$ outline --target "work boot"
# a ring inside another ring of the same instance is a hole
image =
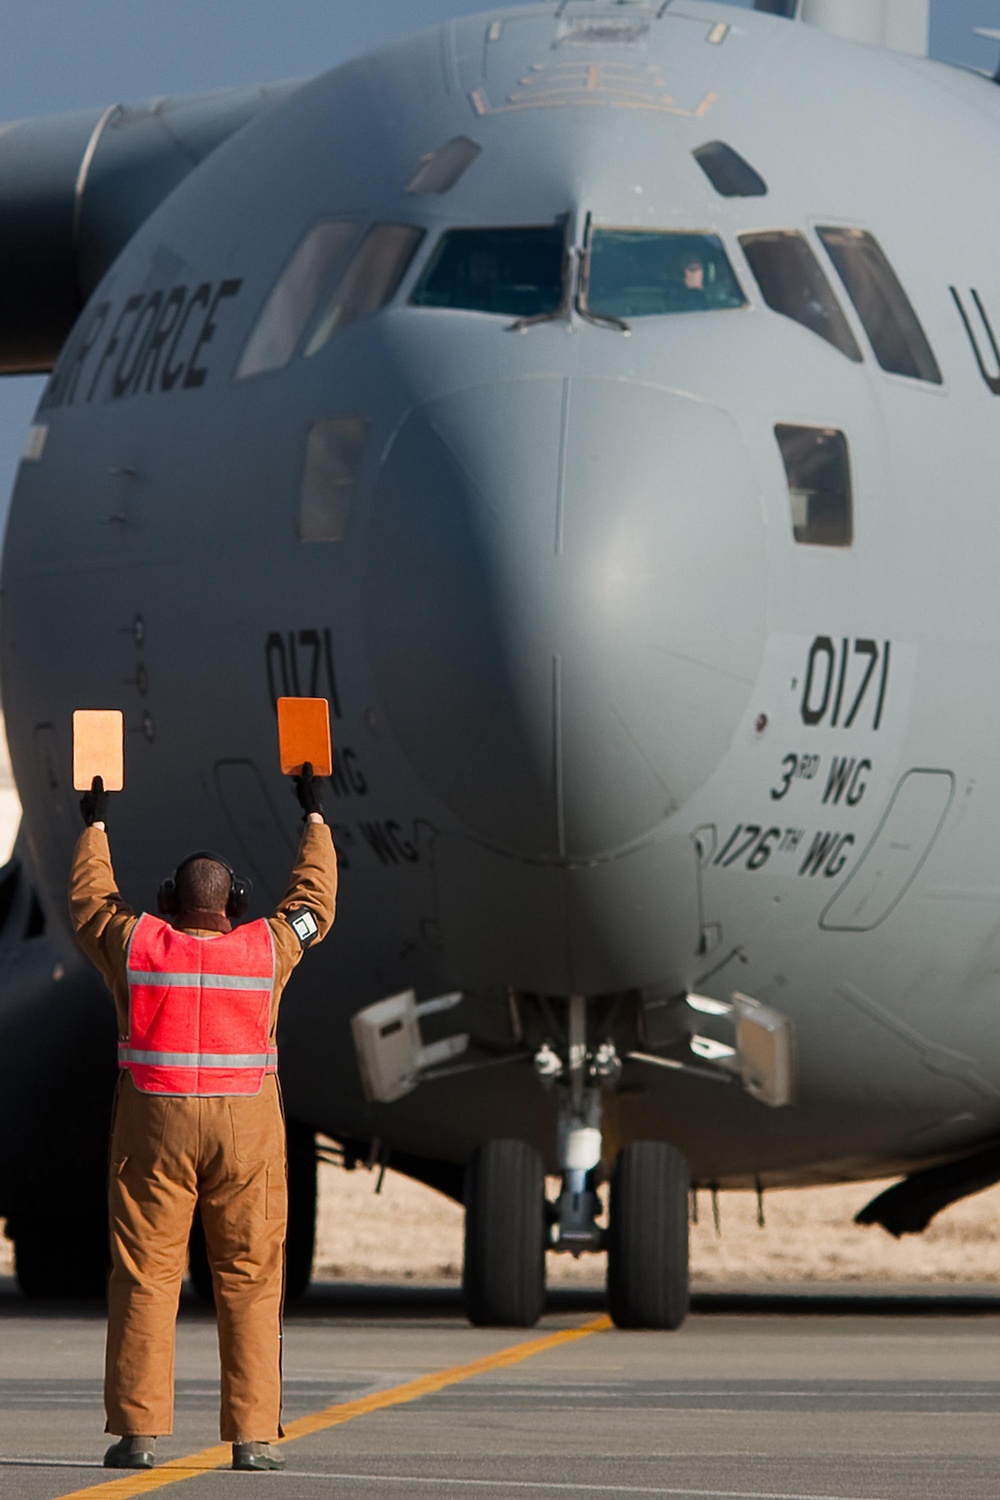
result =
[[[235,1442],[232,1446],[232,1469],[244,1471],[276,1471],[285,1469],[285,1460],[269,1442]]]
[[[149,1469],[155,1466],[155,1458],[156,1436],[134,1435],[122,1437],[106,1451],[102,1465],[107,1468],[128,1469]]]

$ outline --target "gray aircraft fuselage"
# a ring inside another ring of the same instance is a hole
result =
[[[605,1101],[606,1153],[635,1138],[673,1141],[702,1185],[795,1184],[903,1170],[994,1138],[1000,1130],[1000,784],[997,780],[1000,510],[1000,365],[989,329],[1000,327],[1000,212],[988,187],[1000,132],[1000,92],[984,80],[852,44],[777,19],[694,0],[682,7],[536,4],[449,23],[309,82],[209,156],[140,227],[90,298],[43,397],[10,512],[3,564],[3,701],[38,893],[68,968],[76,963],[64,913],[67,869],[79,822],[69,760],[72,709],[121,706],[127,719],[127,791],[111,803],[110,836],[120,887],[138,907],[189,849],[216,846],[255,881],[257,913],[280,897],[295,849],[297,808],[278,771],[274,698],[297,693],[330,698],[338,765],[326,799],[343,869],[335,933],[299,969],[281,1024],[282,1076],[290,1114],[333,1136],[440,1162],[461,1162],[487,1137],[523,1136],[554,1161],[554,1107],[529,1063],[562,999],[586,995],[597,1033],[649,1052],[685,994],[755,996],[795,1023],[797,1101],[771,1111],[738,1089],[632,1062]],[[597,324],[577,312],[514,330],[511,317],[410,303],[445,230],[565,222],[571,244],[593,225],[718,235],[747,302],[743,307]],[[417,228],[425,235],[392,301],[279,367],[237,380],[242,353],[277,280],[312,225],[340,219]],[[393,1106],[365,1103],[348,1023],[365,1004],[412,986],[422,998],[458,989],[475,1060],[503,1064],[424,1085]],[[822,225],[874,234],[905,287],[944,377],[940,383],[887,373],[815,232]],[[778,228],[802,232],[824,267],[863,357],[859,362],[765,303],[738,236]],[[776,423],[840,430],[849,444],[854,522],[849,546],[797,543]],[[300,508],[311,431],[339,417],[365,441],[340,540],[300,540]],[[691,153],[712,140],[731,145],[766,181],[766,195],[721,197]],[[406,192],[422,157],[463,136],[482,151],[446,193]]]

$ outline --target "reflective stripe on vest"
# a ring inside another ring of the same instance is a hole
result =
[[[262,991],[270,991],[273,987],[273,977],[252,978],[254,977],[216,974],[160,973],[129,970],[129,985],[150,985],[169,988],[190,988]]]
[[[274,942],[269,924],[262,919],[226,934],[203,939],[176,930],[162,919],[143,914],[131,937],[127,965],[129,993],[129,1037],[119,1045],[119,1067],[128,1069],[138,1090],[151,1093],[196,1097],[258,1094],[265,1074],[277,1071],[277,1054],[270,1037],[271,1000],[275,974]]]
[[[174,1053],[137,1050],[125,1044],[119,1044],[118,1054],[120,1066],[138,1065],[196,1068],[263,1068],[267,1071],[275,1071],[277,1063],[277,1050],[273,1049],[266,1054],[240,1054]]]

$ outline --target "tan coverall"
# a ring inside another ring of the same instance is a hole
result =
[[[268,1075],[256,1096],[178,1097],[142,1093],[125,1071],[119,1078],[112,1129],[109,1182],[112,1263],[105,1383],[107,1431],[120,1436],[170,1434],[173,1421],[175,1323],[194,1211],[200,1206],[215,1290],[221,1366],[220,1434],[223,1441],[272,1441],[280,1435],[281,1383],[281,1331],[287,1204],[286,1142],[279,1087],[275,1075]],[[81,835],[75,850],[70,885],[70,908],[80,946],[100,972],[115,999],[120,1039],[128,1036],[127,947],[138,918],[117,891],[106,833],[90,826]],[[274,937],[276,969],[271,1018],[273,1040],[281,994],[304,949],[282,912],[307,906],[319,926],[318,941],[328,933],[336,914],[337,864],[329,827],[307,822],[289,889],[269,923]],[[215,933],[185,929],[210,939]]]

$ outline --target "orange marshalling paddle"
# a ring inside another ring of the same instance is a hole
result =
[[[95,776],[103,777],[105,791],[118,792],[124,788],[124,715],[119,710],[76,710],[73,715],[73,784],[77,791],[89,791]]]
[[[328,777],[332,771],[332,754],[329,703],[325,698],[300,698],[285,697],[277,699],[280,756],[282,775],[299,775],[305,762],[311,762],[316,777]]]

